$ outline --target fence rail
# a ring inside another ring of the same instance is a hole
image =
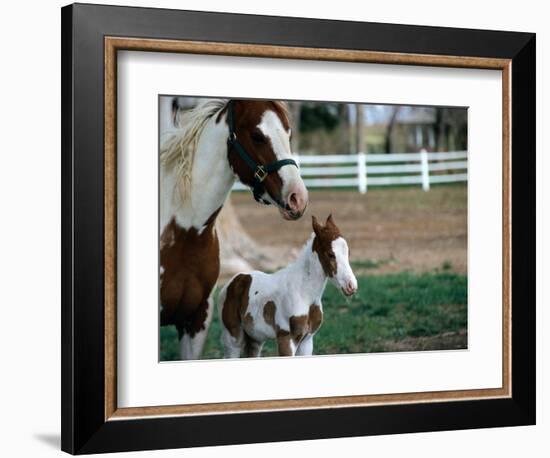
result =
[[[367,154],[363,153],[348,155],[297,155],[295,158],[300,167],[300,172],[305,184],[309,188],[344,187],[356,187],[360,193],[366,193],[369,186],[421,185],[424,191],[428,191],[431,184],[459,182],[467,181],[467,151],[445,152],[432,153],[423,151],[417,153],[395,154]],[[240,183],[236,183],[233,189],[239,191],[247,188]]]

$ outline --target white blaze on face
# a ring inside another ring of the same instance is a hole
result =
[[[336,257],[337,269],[334,280],[337,284],[337,286],[341,288],[345,294],[349,295],[355,293],[357,290],[357,280],[351,268],[349,261],[349,249],[347,243],[344,238],[339,237],[332,242],[332,249]]]
[[[292,157],[290,142],[290,129],[286,131],[278,115],[273,110],[266,110],[263,115],[260,123],[258,127],[264,135],[270,142],[272,148],[277,160],[288,159]],[[304,185],[297,168],[293,166],[283,166],[277,171],[283,183],[282,196],[285,201],[290,191],[295,192],[307,192]]]
[[[266,110],[263,114],[258,128],[270,141],[274,152],[278,159],[291,158],[290,135],[290,130],[286,131],[278,115],[273,110]]]

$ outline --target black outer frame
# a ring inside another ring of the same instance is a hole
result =
[[[62,7],[62,387],[62,450],[74,454],[356,436],[535,424],[535,235],[535,34],[526,33],[338,21],[79,4]],[[104,71],[104,36],[153,38],[224,42],[512,59],[512,335],[512,397],[508,399],[443,402],[307,410],[104,421]]]

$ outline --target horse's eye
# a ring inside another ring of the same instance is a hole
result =
[[[266,143],[266,139],[264,135],[258,130],[254,130],[251,134],[251,137],[254,142],[258,144],[262,144]]]
[[[335,254],[333,252],[329,252],[328,255],[329,258],[334,259],[336,258]]]

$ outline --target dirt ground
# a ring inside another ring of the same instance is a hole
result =
[[[467,270],[467,186],[462,185],[435,186],[427,193],[418,188],[372,189],[363,195],[354,190],[310,191],[310,202],[306,214],[296,222],[285,222],[275,209],[260,209],[249,192],[236,192],[232,194],[232,201],[242,224],[253,238],[262,245],[279,247],[283,250],[299,251],[311,232],[311,214],[323,220],[331,213],[349,245],[355,274],[384,274],[404,271],[423,272],[441,269],[465,274]]]
[[[456,332],[448,332],[434,336],[416,337],[406,337],[405,339],[394,341],[386,341],[381,346],[383,351],[393,352],[408,351],[424,351],[449,350],[466,349],[468,346],[467,331],[466,329],[462,329]]]

